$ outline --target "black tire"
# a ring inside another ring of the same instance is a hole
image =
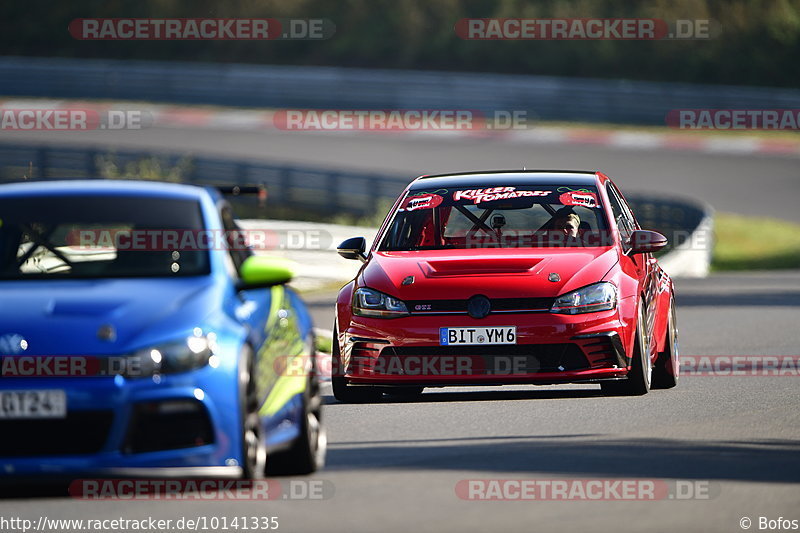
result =
[[[675,387],[678,383],[679,379],[680,367],[678,344],[678,337],[676,313],[673,299],[670,304],[664,351],[660,352],[653,370],[652,389],[666,389]]]
[[[332,391],[334,396],[339,402],[346,403],[366,403],[375,402],[381,399],[382,395],[380,391],[373,387],[365,386],[349,386],[344,375],[345,369],[341,361],[338,340],[338,335],[336,325],[334,325],[332,346],[333,374],[331,378]]]
[[[640,301],[636,330],[636,337],[631,367],[627,379],[623,380],[601,382],[601,391],[608,396],[637,396],[649,393],[652,376],[652,368],[649,357],[649,344],[645,333],[646,323],[644,319],[644,306]]]
[[[312,365],[309,373],[307,386],[303,398],[303,412],[299,436],[288,450],[273,453],[268,457],[266,472],[271,475],[305,475],[313,473],[324,466],[327,447],[327,438],[325,429],[322,423],[322,409],[323,401],[318,378],[315,359],[311,356]]]
[[[347,385],[345,377],[335,376],[331,380],[332,388],[334,397],[341,403],[370,403],[379,401],[382,396],[381,392],[372,387],[366,386],[353,386]]]
[[[238,381],[242,442],[242,479],[258,479],[264,477],[266,460],[266,443],[263,432],[263,427],[258,413],[259,405],[259,400],[253,374],[255,359],[253,349],[246,345],[241,351],[239,363]]]

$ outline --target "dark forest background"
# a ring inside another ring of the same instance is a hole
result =
[[[0,55],[198,61],[489,72],[763,86],[800,87],[800,0],[672,0],[638,1],[604,0],[553,0],[534,2],[515,0],[143,0],[71,0],[64,2],[11,0],[3,6],[0,22]],[[96,42],[74,40],[66,30],[71,19],[103,17],[198,17],[279,17],[326,18],[336,23],[335,37],[324,41],[158,41]],[[465,41],[456,36],[453,27],[459,19],[472,17],[547,18],[607,17],[716,20],[722,32],[712,40],[678,41]]]

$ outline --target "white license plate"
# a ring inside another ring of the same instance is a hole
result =
[[[0,419],[27,419],[50,418],[65,418],[67,413],[66,402],[66,393],[62,390],[6,390],[0,392]]]
[[[440,328],[440,345],[491,345],[516,344],[516,326],[501,326],[499,327],[446,327]]]

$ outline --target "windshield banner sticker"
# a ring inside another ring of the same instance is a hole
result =
[[[405,199],[399,210],[404,211],[402,210],[413,211],[419,209],[431,209],[436,207],[442,203],[443,199],[442,197],[436,194],[428,194],[420,196],[412,196]]]
[[[543,191],[537,190],[533,191],[527,190],[516,190],[516,187],[495,187],[483,189],[470,189],[453,192],[453,201],[465,200],[471,200],[476,204],[484,202],[525,197],[541,197],[549,195],[552,191]]]
[[[598,203],[596,194],[591,192],[573,191],[562,193],[559,197],[559,202],[568,206],[579,206],[591,208],[595,208],[598,207]]]

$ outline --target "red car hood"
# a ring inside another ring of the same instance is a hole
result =
[[[601,280],[618,261],[617,251],[613,248],[599,247],[586,248],[500,249],[422,251],[394,252],[375,252],[364,269],[359,284],[384,292],[404,300],[443,299],[460,299],[482,294],[492,298],[535,297],[553,297]],[[554,282],[549,280],[551,273],[558,274],[559,280]],[[413,276],[413,282],[409,283],[409,276]]]

